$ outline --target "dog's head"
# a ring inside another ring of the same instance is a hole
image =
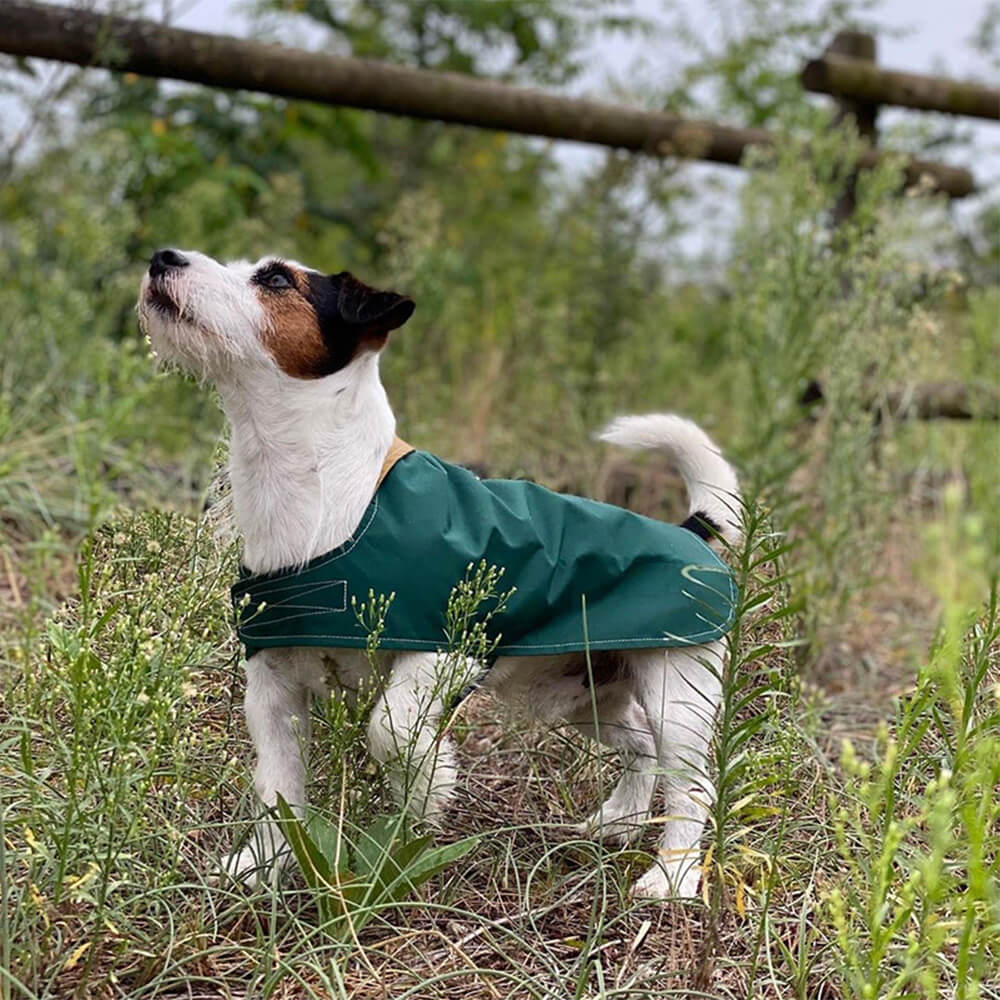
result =
[[[137,309],[141,326],[159,357],[200,377],[221,380],[249,369],[279,371],[298,380],[317,380],[342,370],[362,355],[382,349],[390,332],[407,321],[415,308],[412,300],[396,293],[370,288],[346,272],[328,275],[270,256],[253,264],[242,261],[224,264],[196,251],[157,250],[142,281]]]

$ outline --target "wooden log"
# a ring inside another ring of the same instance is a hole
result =
[[[977,419],[995,421],[1000,419],[1000,394],[995,387],[982,382],[966,383],[954,380],[942,380],[892,388],[882,396],[881,400],[872,400],[873,409],[879,405],[896,419],[908,419],[931,420],[940,419],[973,420]]]
[[[847,119],[852,119],[856,126],[859,136],[867,141],[872,149],[876,146],[878,138],[877,126],[878,104],[850,99],[838,98],[834,124],[838,125]],[[875,37],[867,33],[852,31],[840,31],[827,48],[827,54],[841,54],[874,66],[877,58],[877,47]],[[834,206],[833,221],[836,226],[841,225],[855,213],[856,205],[857,175],[855,171],[848,179]]]
[[[1000,121],[1000,88],[938,76],[915,74],[881,68],[871,62],[845,55],[829,52],[820,58],[808,61],[800,76],[803,87],[810,91],[873,104],[882,104]]]
[[[837,33],[825,52],[828,58],[850,58],[854,63],[877,69],[877,41],[871,34],[846,30]],[[837,100],[837,122],[842,121],[848,116],[854,117],[860,137],[867,139],[874,146],[877,142],[877,119],[879,100],[849,98]]]
[[[213,86],[264,92],[279,96],[625,149],[660,157],[680,156],[738,165],[750,145],[772,146],[780,138],[762,129],[739,128],[652,111],[637,110],[594,101],[559,96],[450,73],[442,73],[168,27],[155,22],[19,0],[5,0],[0,7],[0,51]],[[969,171],[935,162],[911,159],[907,163],[907,180],[912,183],[927,175],[938,189],[959,198],[976,190]],[[869,150],[861,165],[872,166],[880,155]]]
[[[896,420],[933,420],[940,419],[1000,421],[1000,389],[982,380],[969,383],[956,380],[939,380],[890,387],[880,392],[872,392],[864,402],[864,408],[874,413],[878,422],[885,414]],[[821,382],[813,378],[799,396],[799,404],[806,408],[823,403],[826,397]]]

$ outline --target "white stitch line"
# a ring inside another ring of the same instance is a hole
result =
[[[257,621],[251,620],[247,624],[238,626],[238,631],[250,633],[257,629],[264,628],[264,639],[271,630],[271,626],[317,616],[317,611],[322,614],[331,613],[342,613],[347,611],[346,600],[343,607],[337,608],[326,608],[318,609],[305,605],[287,605],[286,609],[289,613],[276,618],[272,617],[265,621]]]
[[[282,571],[277,575],[267,581],[267,585],[295,585],[294,580],[296,576],[310,573],[348,554],[358,543],[371,527],[378,509],[378,494],[376,493],[368,508],[369,515],[366,522],[363,520],[357,537],[353,537],[343,544],[347,547],[340,551],[335,550],[317,562],[293,571]],[[232,589],[241,588],[249,588],[254,577],[264,576],[269,578],[270,574],[253,574],[246,580],[237,582]]]
[[[636,644],[647,643],[656,648],[667,647],[680,647],[689,643],[696,643],[707,638],[720,637],[726,633],[718,631],[725,626],[721,625],[717,628],[685,637],[665,633],[659,636],[645,636],[610,639],[590,640],[589,644],[580,643],[520,644],[500,644],[496,651],[533,649],[542,650],[566,649],[579,650],[589,648],[637,648]],[[285,645],[294,646],[297,642],[307,640],[341,640],[359,643],[363,636],[316,633],[307,635],[288,635],[279,637],[279,643],[258,648],[281,648]],[[407,643],[409,648],[443,648],[435,641],[389,636],[383,636],[380,641]],[[238,626],[238,632],[243,633],[253,626]],[[667,642],[666,639],[681,639],[681,642]]]
[[[278,591],[261,588],[255,592],[254,599],[247,607],[264,603],[277,607],[290,606],[285,602],[304,599],[335,587],[340,587],[344,589],[345,599],[348,580],[332,580],[317,583],[300,585],[299,592],[282,594]],[[324,606],[317,606],[316,611],[321,612],[328,609]],[[338,610],[330,608],[331,612]],[[276,593],[277,597],[271,599]]]
[[[296,591],[301,591],[305,594],[318,591],[332,585],[346,585],[347,579],[335,580],[310,580],[301,581],[295,584],[285,584],[279,587],[270,587],[266,585],[262,585],[254,591],[254,595],[263,595],[269,597],[273,595],[292,597],[296,596]]]

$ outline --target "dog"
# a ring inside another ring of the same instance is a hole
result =
[[[346,272],[329,275],[277,257],[223,264],[199,252],[163,249],[153,255],[139,291],[138,318],[158,361],[215,384],[230,426],[231,501],[245,570],[265,581],[355,546],[364,518],[397,474],[390,467],[406,450],[395,437],[395,418],[379,376],[379,358],[390,334],[409,320],[415,304],[403,295],[369,287]],[[634,896],[659,898],[697,896],[701,873],[699,844],[713,792],[707,764],[725,654],[724,627],[701,643],[537,655],[499,654],[480,686],[548,723],[566,723],[621,754],[622,776],[608,799],[578,829],[583,834],[625,845],[651,823],[660,827],[657,861],[633,886]],[[366,727],[370,752],[387,769],[394,791],[415,817],[440,825],[457,780],[456,755],[440,728],[446,709],[435,650],[346,647],[313,645],[259,648],[246,662],[245,714],[257,757],[253,783],[263,807],[273,807],[279,794],[300,811],[304,805],[310,698],[375,682],[378,695]],[[600,436],[607,442],[633,449],[661,448],[675,463],[688,488],[691,515],[682,526],[667,526],[676,534],[731,546],[741,540],[739,488],[735,472],[700,427],[672,414],[618,418]],[[274,821],[265,819],[258,841],[235,851],[225,869],[248,882],[267,877],[288,852]],[[410,462],[435,470],[433,457],[399,460],[400,471]],[[650,816],[658,790],[664,798],[664,813]]]

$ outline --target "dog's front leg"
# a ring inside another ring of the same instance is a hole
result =
[[[278,793],[294,808],[301,810],[305,803],[305,757],[310,736],[309,695],[323,684],[321,664],[306,650],[262,650],[246,662],[247,683],[245,713],[257,755],[253,782],[261,804],[269,809],[275,805]],[[284,865],[289,856],[285,841],[273,820],[268,817],[255,826],[250,842],[227,860],[226,871],[248,883],[266,880],[275,864]]]
[[[455,754],[449,740],[439,733],[445,700],[454,687],[450,682],[450,666],[447,658],[432,654],[399,654],[394,662],[384,691],[373,709],[368,728],[369,746],[374,757],[388,769],[391,786],[398,804],[414,817],[438,824],[453,792],[456,778]]]

